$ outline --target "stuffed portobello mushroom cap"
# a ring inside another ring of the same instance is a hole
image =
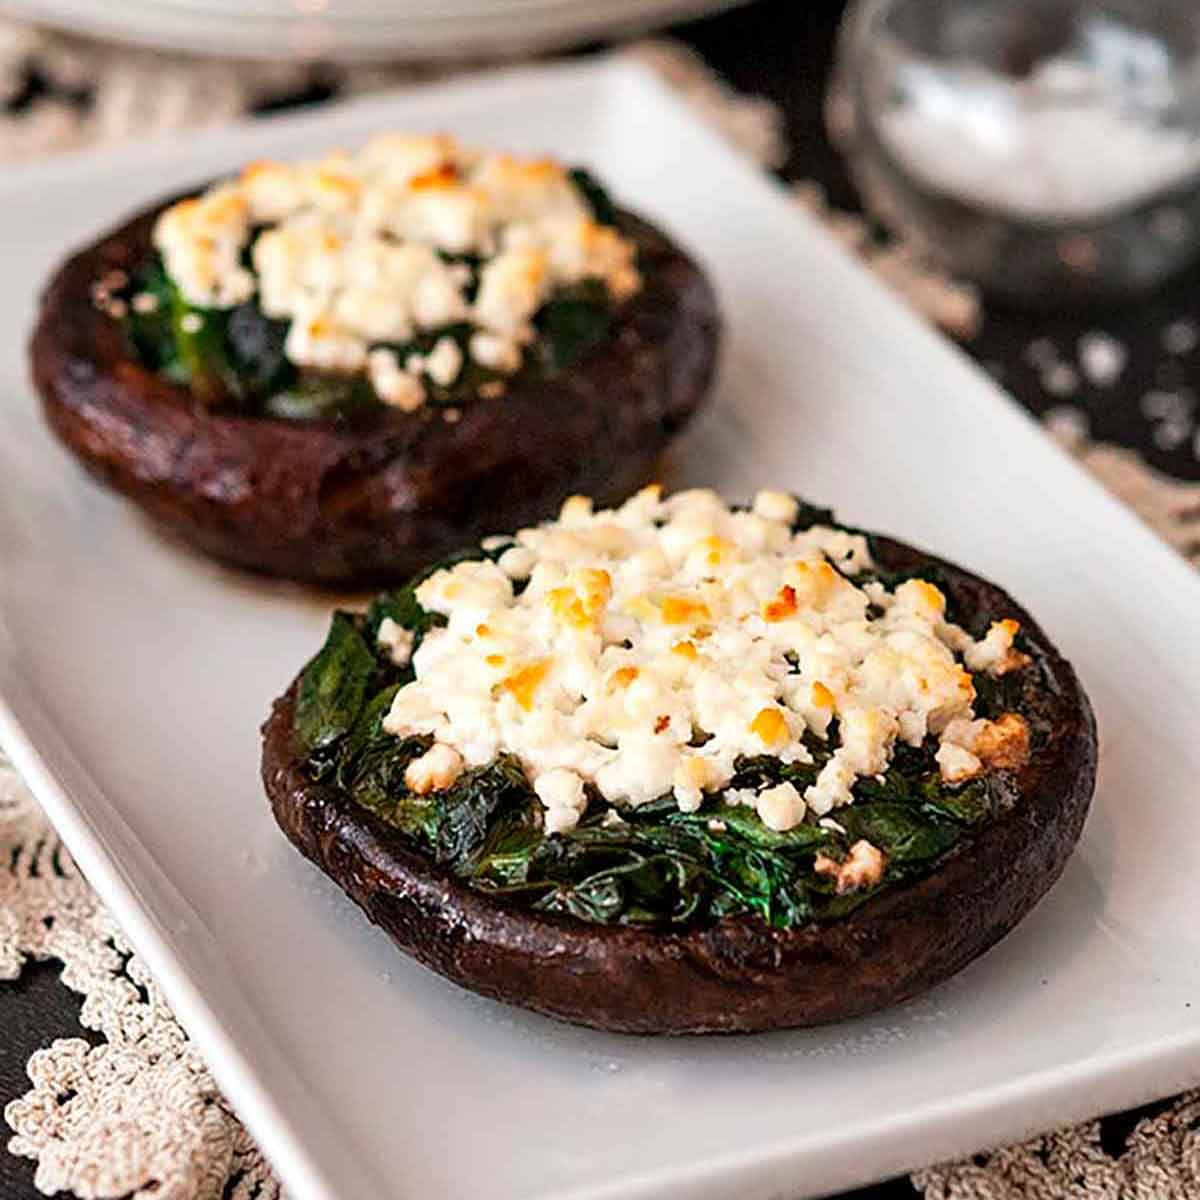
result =
[[[714,373],[720,325],[714,293],[700,267],[664,233],[626,211],[614,212],[615,229],[636,245],[643,287],[616,308],[607,335],[561,371],[513,375],[501,396],[467,395],[454,409],[430,404],[413,413],[378,405],[341,419],[294,419],[243,413],[201,402],[190,389],[137,360],[121,322],[93,300],[96,284],[117,272],[132,278],[153,255],[152,235],[162,204],[131,219],[66,260],[45,288],[30,348],[33,379],[52,430],[93,476],[133,501],[157,524],[208,554],[253,570],[336,587],[401,581],[429,562],[497,527],[517,527],[548,515],[570,492],[585,491],[613,500],[650,479],[665,448],[703,401]]]
[[[820,1025],[872,1012],[915,996],[953,975],[1009,932],[1034,907],[1058,878],[1083,828],[1095,783],[1097,740],[1092,708],[1075,674],[1031,616],[996,585],[896,540],[872,536],[871,553],[881,573],[936,580],[959,624],[982,630],[994,616],[1017,620],[1027,667],[1003,680],[1006,697],[1037,730],[1028,757],[993,780],[1005,803],[986,818],[964,825],[948,851],[828,919],[795,920],[783,928],[746,912],[670,927],[584,920],[565,912],[545,911],[468,883],[415,840],[364,806],[333,776],[313,772],[310,751],[297,734],[297,705],[304,674],[276,702],[263,728],[262,778],[277,822],[297,848],[340,886],[407,954],[463,988],[566,1021],[610,1031],[647,1034],[736,1033]]]

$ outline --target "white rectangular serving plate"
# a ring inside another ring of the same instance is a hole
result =
[[[478,78],[191,138],[9,172],[0,185],[8,226],[0,301],[0,736],[90,879],[128,931],[234,1104],[299,1200],[482,1196],[570,1200],[761,1200],[823,1193],[1154,1097],[1200,1080],[1200,942],[1195,915],[1200,909],[1200,578],[1058,451],[990,381],[893,298],[754,170],[705,130],[655,81],[628,64],[596,62]],[[950,983],[894,1011],[824,1029],[755,1037],[665,1040],[611,1036],[575,1029],[465,994],[404,959],[275,829],[258,780],[259,725],[277,695],[322,639],[332,598],[227,572],[159,538],[128,506],[89,483],[40,425],[23,351],[40,281],[64,251],[155,196],[260,155],[302,155],[388,126],[453,130],[466,139],[553,153],[594,166],[619,196],[676,232],[714,273],[728,321],[726,364],[713,408],[672,455],[674,483],[708,483],[734,499],[770,483],[834,505],[846,520],[900,534],[999,580],[1034,611],[1081,671],[1102,729],[1101,782],[1082,845],[1053,893],[1013,935]]]

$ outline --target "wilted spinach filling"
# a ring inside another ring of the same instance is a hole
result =
[[[735,914],[753,915],[777,929],[842,917],[882,890],[929,873],[967,835],[1010,808],[1019,799],[1011,774],[997,771],[953,788],[943,783],[934,759],[935,738],[915,748],[897,742],[892,763],[883,779],[860,778],[854,787],[855,803],[831,814],[845,832],[808,822],[781,834],[773,831],[747,806],[726,806],[720,793],[708,798],[698,813],[682,813],[671,795],[622,813],[624,824],[605,823],[608,807],[595,791],[581,824],[565,834],[543,835],[540,804],[519,763],[503,756],[485,767],[466,770],[449,789],[420,797],[408,791],[404,770],[433,743],[431,737],[398,738],[381,728],[397,689],[414,678],[411,668],[397,669],[376,642],[380,623],[388,617],[415,634],[414,646],[445,619],[420,607],[414,591],[423,578],[456,561],[500,557],[508,545],[469,552],[433,566],[401,589],[377,598],[364,615],[336,612],[325,645],[301,677],[293,726],[312,780],[339,789],[473,887],[534,910],[568,914],[588,921],[658,927],[702,926]],[[993,719],[1015,710],[1027,719],[1035,750],[1046,734],[1037,697],[1045,679],[1035,656],[1033,666],[999,678],[975,674],[977,715]],[[770,756],[740,759],[730,788],[756,788],[789,780],[801,792],[813,782],[837,741],[836,722],[827,743],[808,735],[813,764],[785,764]],[[885,875],[877,886],[838,895],[833,880],[813,869],[819,852],[840,862],[858,839],[867,839],[887,855]],[[795,528],[834,523],[829,512],[805,506]],[[948,616],[979,636],[995,614],[972,614],[968,620],[951,612]],[[872,574],[891,589],[911,574]],[[917,574],[946,589],[936,570]]]
[[[205,405],[258,415],[297,419],[345,419],[383,406],[364,374],[345,375],[298,367],[285,356],[284,347],[290,322],[266,317],[255,298],[228,310],[189,305],[165,270],[161,258],[155,253],[135,272],[116,298],[125,302],[124,322],[129,351],[145,366],[190,389],[195,398]],[[544,378],[571,367],[609,335],[615,315],[614,305],[603,280],[587,279],[556,291],[535,316],[536,340],[527,350],[519,375]],[[395,352],[402,363],[413,353],[427,354],[442,337],[454,339],[463,355],[463,370],[447,388],[425,378],[429,405],[455,407],[475,396],[483,385],[513,379],[477,364],[467,352],[472,326],[460,323],[420,332],[407,342],[375,344]],[[598,224],[615,225],[618,213],[601,185],[584,169],[570,172]],[[471,299],[478,285],[482,261],[473,256],[442,254],[446,261],[467,265],[473,277],[465,292]],[[250,267],[254,233],[243,254],[243,263]],[[150,296],[151,301],[133,305],[135,296]]]

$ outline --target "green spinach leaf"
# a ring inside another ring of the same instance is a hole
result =
[[[175,286],[166,274],[160,259],[156,255],[136,274],[129,290],[131,295],[141,294],[149,297],[149,305],[141,309],[130,305],[125,318],[126,333],[134,354],[150,369],[160,371],[177,382],[187,382],[186,373],[178,358],[172,321],[172,312],[175,302]]]
[[[262,411],[269,416],[293,420],[333,420],[349,418],[356,414],[376,410],[380,404],[366,377],[340,375],[325,373],[303,372],[295,374],[291,385],[284,390],[271,393],[261,400]]]
[[[588,351],[608,338],[614,317],[613,306],[606,285],[599,279],[585,279],[568,289],[560,290],[543,307],[535,322],[542,338],[547,365],[551,371],[563,370],[576,362]]]
[[[885,803],[855,804],[839,809],[835,819],[845,828],[852,839],[864,838],[883,850],[890,861],[897,864],[924,862],[937,858],[952,846],[960,835],[959,826],[935,813],[914,808],[907,804]]]
[[[376,661],[363,639],[353,619],[346,613],[336,612],[325,643],[302,677],[295,710],[294,727],[302,745],[311,753],[329,747],[352,729],[363,707],[369,682],[376,669]]]
[[[440,800],[441,813],[434,838],[434,848],[436,861],[464,871],[474,869],[474,860],[485,853],[494,825],[499,821],[518,817],[523,808],[531,813],[532,790],[519,763],[505,755],[488,766],[464,772]]]

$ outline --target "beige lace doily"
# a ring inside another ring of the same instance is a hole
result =
[[[35,801],[7,762],[0,758],[0,862],[8,868],[0,874],[0,979],[16,979],[27,959],[60,961],[63,984],[84,997],[80,1023],[103,1039],[97,1046],[81,1038],[60,1039],[34,1054],[27,1067],[32,1089],[6,1106],[4,1116],[14,1133],[8,1151],[36,1160],[35,1186],[47,1195],[63,1192],[80,1198],[131,1197],[148,1200],[220,1200],[232,1180],[236,1200],[274,1200],[281,1192],[265,1161],[229,1107],[150,976],[67,853]]]
[[[84,997],[80,1023],[98,1039],[62,1038],[34,1054],[27,1067],[32,1088],[5,1108],[10,1152],[36,1161],[36,1187],[81,1198],[133,1197],[137,1200],[277,1200],[280,1187],[150,978],[13,770],[0,758],[0,980],[16,978],[28,960],[61,962],[63,983]],[[0,21],[0,129],[0,162],[219,122],[324,81],[312,68],[218,63],[111,47]],[[1138,1122],[1115,1155],[1103,1148],[1097,1121],[912,1177],[929,1200],[1146,1200],[1200,1195],[1200,1092]],[[1081,410],[1060,407],[1047,417],[1049,430],[1163,537],[1200,563],[1200,485],[1187,485],[1152,472],[1130,451],[1089,441]],[[683,94],[701,116],[763,165],[776,165],[785,157],[779,113],[766,101],[731,94],[684,46],[652,40],[627,48]],[[819,187],[798,185],[795,198],[923,313],[960,336],[969,335],[981,317],[975,292],[937,273],[904,245],[875,246],[856,217],[827,209]],[[364,69],[336,81],[341,93],[402,84],[435,72]]]

